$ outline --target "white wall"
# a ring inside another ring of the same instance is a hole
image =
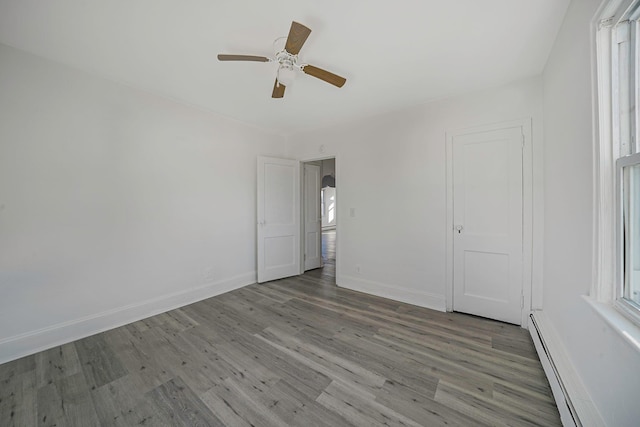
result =
[[[256,155],[283,155],[283,139],[203,111],[196,110],[0,45],[0,363],[33,350],[103,329],[255,281],[255,229]]]
[[[542,131],[542,92],[540,78],[532,78],[499,88],[423,105],[322,130],[310,131],[291,137],[290,155],[302,159],[331,155],[336,155],[336,174],[338,202],[338,283],[342,286],[441,310],[445,309],[446,194],[445,177],[445,131],[529,117],[533,118],[533,143],[539,145]],[[355,217],[350,217],[351,209],[355,209]],[[322,144],[325,154],[320,154]]]
[[[592,273],[593,226],[593,145],[591,53],[590,23],[601,0],[573,0],[544,71],[544,194],[545,216],[544,251],[544,310],[564,343],[567,352],[598,410],[609,426],[627,426],[638,425],[640,410],[637,399],[640,394],[640,354],[610,328],[580,296],[589,293]]]
[[[322,160],[322,168],[321,173],[323,177],[327,175],[331,175],[335,177],[335,159],[331,158],[333,159],[326,159]]]

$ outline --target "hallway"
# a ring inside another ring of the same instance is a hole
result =
[[[308,271],[304,274],[315,277],[330,280],[335,284],[336,270],[336,230],[334,229],[322,231],[322,251],[323,267]]]

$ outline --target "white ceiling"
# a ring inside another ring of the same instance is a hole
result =
[[[189,0],[188,0],[0,0],[0,42],[142,89],[283,134],[342,122],[477,89],[495,86],[541,73],[570,0]],[[301,60],[348,78],[341,90],[304,74],[287,88],[284,100],[271,99],[276,67],[271,63],[217,61],[216,53],[233,53],[271,56],[274,38],[287,35],[292,19],[313,29],[300,54]]]

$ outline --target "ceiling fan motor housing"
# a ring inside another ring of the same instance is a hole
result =
[[[302,70],[305,64],[298,64],[298,54],[294,55],[286,51],[286,49],[283,49],[275,54],[276,60],[279,64],[279,68],[293,69],[298,70]]]
[[[277,74],[277,78],[278,84],[282,84],[286,86],[290,85],[296,77],[297,72],[303,69],[304,65],[298,64],[298,55],[291,54],[285,48],[275,54],[275,61],[279,63]]]

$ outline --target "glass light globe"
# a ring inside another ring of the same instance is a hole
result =
[[[296,76],[296,70],[291,67],[281,66],[278,71],[277,79],[281,84],[285,86],[289,86],[295,80]]]

